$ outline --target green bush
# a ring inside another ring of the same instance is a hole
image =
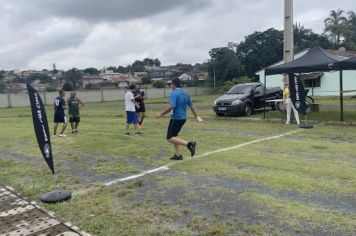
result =
[[[47,87],[46,90],[48,92],[53,92],[58,91],[58,89],[54,87]]]
[[[0,93],[4,93],[6,90],[6,83],[2,81],[0,81]]]
[[[145,76],[142,80],[142,84],[151,84],[151,77]]]
[[[66,91],[73,91],[73,86],[68,82],[66,82],[63,86],[63,90]]]
[[[166,87],[166,85],[164,81],[160,80],[161,81],[156,81],[153,83],[153,87],[158,88],[162,88]]]

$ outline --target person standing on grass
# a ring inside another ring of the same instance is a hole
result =
[[[290,97],[289,85],[287,84],[283,92],[283,98],[284,104],[286,108],[287,114],[287,119],[286,124],[289,125],[290,123],[291,112],[293,109],[293,111],[295,118],[296,121],[298,125],[300,125],[299,116],[298,112],[294,106],[292,101]]]
[[[181,88],[182,84],[180,79],[176,78],[172,80],[171,87],[173,91],[170,95],[168,107],[164,110],[156,114],[156,118],[159,118],[167,114],[172,111],[171,117],[168,128],[167,133],[167,140],[174,145],[175,149],[175,155],[169,159],[174,160],[182,160],[183,158],[180,151],[180,146],[186,146],[189,150],[192,157],[195,155],[196,145],[196,141],[187,141],[177,136],[186,121],[186,110],[188,106],[195,118],[198,122],[202,122],[203,120],[198,114],[192,103],[191,99],[188,93]]]
[[[58,136],[63,137],[67,136],[64,133],[65,130],[67,125],[67,118],[66,118],[64,110],[66,109],[66,105],[64,97],[65,97],[65,93],[63,89],[61,90],[59,90],[59,95],[54,101],[54,132],[53,136],[56,137],[57,135],[57,131],[58,125],[59,123],[63,123],[62,129],[60,135]]]
[[[80,122],[80,114],[79,110],[85,105],[83,101],[77,97],[76,96],[76,92],[74,91],[70,93],[70,97],[67,102],[68,106],[68,109],[69,121],[71,125],[72,130],[72,134],[74,134],[78,133],[78,126]]]
[[[144,101],[145,97],[145,92],[138,87],[137,87],[134,93],[134,97],[136,102],[137,102],[139,106],[137,107],[136,108],[136,113],[138,118],[139,126],[140,129],[143,129],[143,125],[142,125],[145,115],[145,105]],[[139,86],[138,84],[137,86]]]
[[[130,135],[129,130],[129,125],[132,124],[135,126],[135,135],[141,135],[142,133],[139,129],[138,121],[136,113],[136,108],[134,108],[139,106],[137,102],[135,100],[133,93],[135,91],[135,87],[134,85],[130,85],[129,88],[125,94],[125,108],[127,121],[126,124],[126,130],[125,135]]]

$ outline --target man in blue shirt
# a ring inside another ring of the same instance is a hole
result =
[[[64,110],[66,109],[66,104],[64,99],[65,95],[65,92],[62,90],[59,91],[59,95],[54,101],[54,112],[55,110],[54,119],[54,137],[56,137],[57,128],[59,123],[63,123],[62,129],[60,135],[58,136],[63,137],[67,136],[64,133],[65,130],[67,125],[67,118],[66,118]]]
[[[182,160],[183,158],[180,152],[180,146],[185,146],[191,151],[191,156],[195,155],[196,141],[186,141],[178,137],[177,138],[178,134],[186,121],[186,112],[187,106],[190,108],[192,113],[198,122],[202,122],[203,120],[197,113],[196,109],[193,107],[191,99],[188,93],[181,88],[181,80],[177,78],[172,80],[171,87],[173,91],[170,96],[169,103],[168,107],[163,111],[156,114],[156,118],[159,118],[172,111],[171,117],[167,132],[167,140],[174,145],[175,149],[175,155],[170,159],[175,160]]]

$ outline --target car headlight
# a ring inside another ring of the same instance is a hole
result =
[[[217,100],[215,100],[214,103],[214,105],[217,105]]]
[[[232,102],[232,105],[238,105],[242,103],[242,101],[240,100],[236,100]]]

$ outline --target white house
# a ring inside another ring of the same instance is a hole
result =
[[[103,78],[104,81],[113,81],[113,78],[121,76],[125,76],[123,74],[114,72],[113,70],[105,70],[104,72],[99,75]]]
[[[305,88],[310,90],[309,91],[308,95],[317,96],[338,96],[340,90],[339,71],[332,71],[328,72],[320,72],[304,74],[301,74],[301,77],[304,82]],[[345,96],[352,95],[356,95],[356,70],[349,70],[347,71],[343,71],[343,90],[347,92],[344,93]],[[284,87],[283,79],[283,75],[279,74],[275,75],[270,75],[266,77],[266,86],[271,87],[278,86],[282,88]],[[345,59],[349,57],[356,56],[356,51],[331,50],[327,50],[336,55],[345,57]],[[259,77],[260,82],[264,83],[264,69],[256,72]],[[309,49],[306,49],[296,54],[294,58],[296,59],[306,54]],[[281,61],[270,66],[279,65],[285,62]]]
[[[185,73],[183,73],[183,74],[179,76],[179,79],[182,81],[188,81],[192,80],[192,77],[189,75]]]

